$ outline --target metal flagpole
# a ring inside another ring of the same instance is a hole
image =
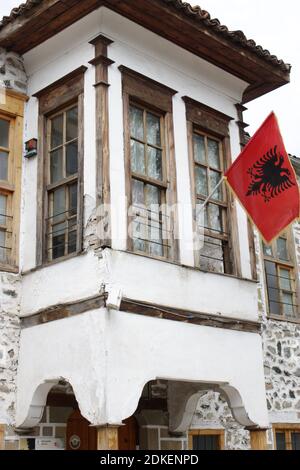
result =
[[[210,200],[214,194],[225,180],[225,177],[224,174],[219,182],[212,191],[207,198],[203,203],[201,206],[201,209],[205,209],[204,208]]]

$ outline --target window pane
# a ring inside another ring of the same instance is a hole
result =
[[[280,268],[280,275],[279,282],[281,289],[291,291],[292,289],[291,290],[290,270]]]
[[[60,115],[51,120],[51,148],[54,148],[63,144],[63,115]]]
[[[52,231],[53,229],[52,238],[52,259],[56,259],[65,255],[65,247],[66,239],[65,241],[66,227],[66,222],[59,224],[53,226]]]
[[[280,301],[279,288],[277,272],[275,263],[269,261],[265,261],[266,278],[268,290],[269,304],[270,314],[281,315],[280,306]]]
[[[218,232],[222,232],[222,209],[218,206],[213,204],[209,204],[208,206],[209,222],[209,227],[218,233]]]
[[[293,432],[291,433],[292,441],[292,450],[300,450],[300,432]]]
[[[0,151],[0,180],[7,180],[8,178],[8,152]]]
[[[0,230],[0,262],[5,263],[6,261],[6,252],[7,250],[5,249],[6,239],[6,232],[2,230]]]
[[[263,241],[263,251],[265,256],[273,257],[272,246],[270,245],[266,245]]]
[[[147,172],[148,176],[155,179],[162,180],[162,151],[154,148],[148,147],[148,157],[147,166],[148,164]]]
[[[59,149],[54,151],[50,153],[50,167],[51,183],[54,183],[59,181],[64,178],[63,177],[63,153],[62,148]]]
[[[73,216],[77,214],[77,183],[70,186],[69,187],[69,217]]]
[[[1,195],[0,193],[0,225],[2,225],[6,226],[7,222],[7,218],[5,217],[7,214],[7,196]]]
[[[65,210],[66,212],[65,197],[65,188],[63,187],[58,189],[54,191],[53,196],[53,223],[56,223],[65,219],[66,215]]]
[[[144,128],[143,115],[143,111],[131,105],[130,110],[130,128],[131,136],[136,138],[136,139],[144,141]]]
[[[148,143],[153,145],[160,146],[161,144],[161,140],[160,121],[160,117],[154,115],[150,113],[147,113],[147,141]]]
[[[205,270],[213,272],[224,273],[224,256],[223,243],[221,240],[211,237],[205,236],[204,245],[200,251],[201,261],[201,268],[205,269]]]
[[[1,119],[0,120],[0,147],[9,148],[9,129],[10,125],[9,121]]]
[[[286,315],[288,317],[293,317],[294,315],[293,299],[293,295],[288,293],[282,293],[282,304],[283,302],[282,308],[284,315]]]
[[[131,167],[133,172],[145,175],[145,162],[144,145],[135,141],[131,140]]]
[[[77,138],[78,134],[78,109],[79,108],[75,107],[66,112],[66,140],[67,142],[76,138]]]
[[[77,221],[75,217],[74,219],[70,220],[68,230],[69,230],[68,237],[68,253],[70,254],[76,252],[77,246]]]
[[[277,241],[277,255],[279,259],[283,260],[287,260],[289,259],[288,256],[287,244],[287,240],[283,238],[279,238]]]
[[[193,450],[218,450],[219,448],[219,438],[218,436],[210,435],[201,435],[197,436],[193,436]]]
[[[205,142],[204,137],[196,134],[195,133],[193,137],[194,145],[194,157],[195,161],[199,163],[206,164],[205,149]]]
[[[207,139],[208,151],[208,158],[209,166],[213,168],[220,169],[221,169],[220,160],[219,142],[209,139]]]
[[[149,250],[151,254],[158,256],[163,256],[163,245],[162,222],[162,217],[160,213],[161,195],[161,190],[154,186],[150,185],[146,185],[146,203],[148,208],[149,208],[147,225],[148,223],[148,234],[147,239],[153,242],[149,244]]]
[[[132,182],[132,196],[133,204],[136,205],[144,205],[145,201],[144,200],[144,183],[141,182],[137,180],[133,179]]]
[[[208,189],[207,172],[206,168],[201,167],[196,165],[195,170],[195,176],[196,182],[195,180],[196,186],[196,193],[201,195],[208,196]]]
[[[215,188],[220,181],[222,176],[221,173],[211,170],[210,171],[211,189],[211,191]],[[212,198],[215,199],[222,200],[223,198],[222,193],[223,193],[222,189],[222,185],[220,185],[218,189],[214,194]]]
[[[283,432],[276,432],[276,449],[279,450],[286,450],[286,442],[285,433]]]
[[[66,146],[66,177],[76,174],[78,170],[78,145],[77,141]]]

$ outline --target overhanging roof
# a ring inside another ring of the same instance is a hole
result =
[[[64,0],[27,0],[27,2],[14,9],[8,17],[4,17],[0,23],[0,46],[10,49],[21,54],[27,52],[84,16],[103,5],[109,8],[217,66],[250,84],[244,95],[244,102],[254,99],[289,82],[291,66],[256,44],[255,41],[247,39],[242,31],[230,31],[216,19],[212,19],[208,13],[199,7],[194,7],[179,0]]]

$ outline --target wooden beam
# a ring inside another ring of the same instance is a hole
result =
[[[169,308],[165,306],[161,306],[127,299],[122,299],[120,310],[129,313],[176,321],[198,325],[207,326],[245,332],[259,333],[262,325],[258,322],[254,322],[245,320],[239,320],[227,317],[221,317],[214,315],[197,312],[193,312],[180,309]]]
[[[42,310],[31,316],[27,317],[21,319],[21,328],[28,328],[34,326],[43,324],[62,319],[75,316],[86,312],[91,310],[98,309],[105,306],[106,296],[103,294],[69,303],[62,304],[47,308]]]
[[[118,430],[120,426],[118,425],[104,425],[106,426],[97,427],[97,450],[118,450],[119,448],[118,437]]]
[[[101,205],[108,209],[111,203],[110,184],[110,156],[109,133],[109,98],[108,67],[114,64],[113,60],[109,59],[108,54],[108,47],[114,42],[101,34],[89,42],[95,47],[95,58],[88,63],[95,66],[95,81],[96,105],[95,114],[96,112],[96,201],[97,207]],[[105,225],[103,220],[101,242],[101,246],[107,247],[111,246],[111,221],[109,212],[100,211],[105,219]]]
[[[251,430],[250,432],[251,446],[251,450],[267,450],[267,439],[266,430]]]

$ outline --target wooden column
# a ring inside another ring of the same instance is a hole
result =
[[[88,62],[95,67],[95,70],[96,106],[96,192],[97,196],[96,201],[97,207],[102,204],[110,205],[110,163],[109,140],[109,116],[108,93],[109,84],[108,81],[108,67],[115,62],[108,58],[108,46],[114,42],[102,35],[100,35],[90,42],[95,48],[95,58]],[[111,246],[111,234],[110,213],[108,223],[105,227],[105,235],[101,241],[101,246]]]
[[[97,427],[97,450],[119,450],[118,433],[119,425],[104,425],[106,426]]]
[[[1,425],[0,423],[0,451],[5,449],[4,441],[5,435],[5,425]]]
[[[250,430],[251,448],[251,450],[267,450],[267,439],[266,430]]]

